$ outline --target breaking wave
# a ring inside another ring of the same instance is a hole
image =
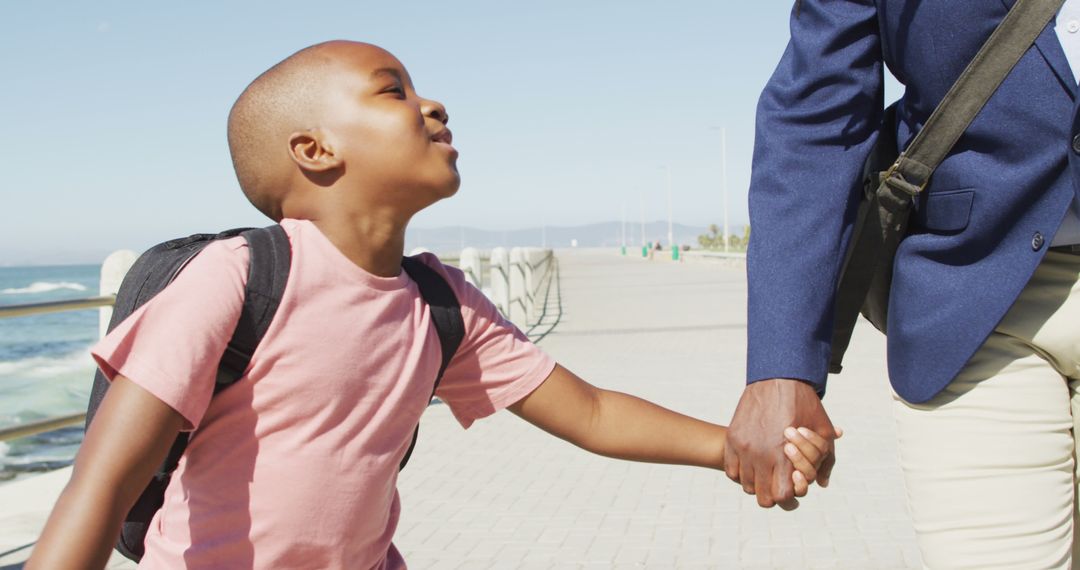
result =
[[[35,282],[26,287],[20,288],[9,288],[0,290],[0,294],[18,295],[27,294],[39,294],[64,289],[76,291],[86,291],[87,287],[79,283],[67,282]]]

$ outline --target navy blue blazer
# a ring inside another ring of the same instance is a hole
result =
[[[1014,1],[1005,0],[803,0],[791,16],[791,41],[759,100],[750,195],[751,240],[748,257],[749,302],[748,382],[775,377],[804,379],[824,390],[830,353],[834,292],[860,193],[862,164],[877,136],[883,108],[883,63],[907,88],[898,108],[900,149],[906,146]],[[1080,123],[1075,102],[1076,84],[1051,22],[1012,71],[934,175],[914,214],[910,233],[897,252],[888,326],[888,369],[893,388],[909,402],[925,402],[947,385],[991,333],[1029,280],[1074,199],[1080,179]]]

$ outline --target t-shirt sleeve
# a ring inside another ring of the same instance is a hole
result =
[[[204,415],[212,397],[219,362],[235,329],[243,303],[248,261],[248,250],[243,237],[211,243],[185,267],[172,283],[119,324],[90,351],[109,382],[119,374],[129,379],[181,414],[185,421],[184,430],[196,429]]]
[[[447,278],[461,305],[465,334],[463,341],[451,361],[436,392],[437,396],[447,403],[456,419],[467,429],[475,420],[486,417],[520,400],[532,392],[550,375],[556,364],[554,360],[533,343],[515,326],[501,314],[495,306],[482,292],[466,281],[462,272],[455,268],[443,266],[434,256],[425,253],[423,260],[434,267]]]

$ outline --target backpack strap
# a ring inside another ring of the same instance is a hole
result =
[[[216,393],[236,382],[245,373],[255,350],[266,333],[282,299],[291,264],[291,246],[288,236],[279,224],[264,228],[249,230],[241,234],[248,242],[250,259],[244,304],[235,330],[220,363],[215,389]]]
[[[214,391],[215,395],[239,380],[245,372],[257,347],[268,329],[283,296],[291,265],[291,247],[289,239],[283,228],[277,224],[264,228],[248,229],[241,234],[249,244],[249,265],[244,302],[235,331],[227,346],[220,362]],[[189,432],[181,432],[172,447],[162,467],[161,475],[170,476],[175,469],[188,444]]]
[[[432,388],[432,399],[450,362],[464,338],[464,325],[459,302],[452,288],[440,274],[416,257],[403,257],[402,264],[404,269],[417,285],[421,296],[430,308],[432,320],[439,337],[441,348],[441,363]],[[403,469],[410,459],[418,438],[419,424],[415,428],[412,441],[405,455],[399,465],[399,470]]]

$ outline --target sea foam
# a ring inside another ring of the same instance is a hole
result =
[[[0,362],[0,381],[6,376],[21,375],[38,378],[42,377],[46,378],[88,369],[93,370],[94,364],[89,352],[89,347],[79,350],[60,357],[48,357],[38,356],[12,361]]]
[[[67,282],[35,282],[26,287],[20,288],[9,288],[0,290],[0,294],[8,294],[12,295],[21,294],[39,294],[64,289],[79,291],[86,291],[87,287],[79,283]]]

